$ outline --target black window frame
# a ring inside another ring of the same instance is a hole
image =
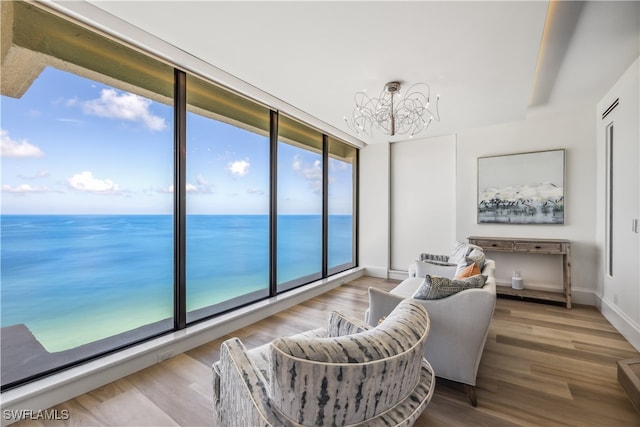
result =
[[[174,142],[174,204],[173,209],[174,245],[174,273],[173,330],[151,336],[95,354],[8,384],[2,384],[0,390],[5,391],[62,371],[140,344],[170,333],[182,330],[196,323],[206,321],[228,312],[284,293],[317,280],[306,281],[302,280],[294,286],[278,291],[277,274],[277,204],[278,190],[277,186],[278,134],[280,111],[267,106],[270,110],[269,143],[270,158],[269,233],[269,296],[236,306],[223,312],[192,321],[187,321],[186,290],[186,157],[187,77],[188,73],[180,69],[177,64],[172,64],[150,53],[134,48],[137,53],[170,66],[174,69],[173,96],[174,118],[173,128]],[[353,261],[342,266],[337,270],[328,268],[328,180],[329,138],[351,145],[325,131],[306,125],[322,134],[322,258],[321,279],[326,279],[336,274],[358,266],[358,234],[359,214],[358,207],[359,173],[359,148],[355,146],[356,154],[354,163],[353,202]],[[125,49],[133,49],[127,42],[115,39],[98,30],[82,24],[82,29],[93,39],[100,40],[104,38],[110,43],[116,43]],[[55,19],[60,19],[70,25],[78,24],[73,18],[50,12],[46,6],[28,4],[27,9],[32,8],[39,14],[50,14]],[[242,96],[250,102],[258,102],[224,87],[213,81],[204,79],[209,83],[223,89],[236,96]],[[84,64],[77,64],[78,68],[86,69]]]

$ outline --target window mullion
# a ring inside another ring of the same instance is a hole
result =
[[[328,277],[328,227],[329,229],[328,220],[329,211],[328,194],[329,150],[328,136],[323,133],[322,144],[322,221],[322,277]]]
[[[174,202],[174,329],[184,329],[186,325],[186,74],[176,68],[175,72],[174,101]]]
[[[270,247],[269,252],[269,295],[273,297],[277,294],[277,228],[278,208],[277,204],[278,196],[277,191],[278,185],[277,181],[278,169],[278,126],[279,116],[278,111],[270,111],[270,198],[269,221],[269,243]]]

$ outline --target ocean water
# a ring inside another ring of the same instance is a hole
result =
[[[1,215],[0,220],[0,269],[1,327],[24,323],[49,352],[60,351],[173,317],[173,218],[168,215]],[[187,310],[192,311],[268,287],[268,215],[189,215],[187,221]],[[287,215],[278,218],[278,284],[321,270],[321,216]],[[352,217],[335,215],[329,218],[329,267],[352,262]]]

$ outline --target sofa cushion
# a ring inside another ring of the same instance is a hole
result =
[[[424,278],[427,274],[453,278],[457,269],[457,264],[453,264],[445,262],[429,261],[415,261],[416,273],[416,277],[422,277]]]
[[[476,288],[480,288],[484,286],[487,276],[481,275],[477,275],[467,278],[459,280],[455,279],[450,279],[442,277],[427,275],[421,285],[415,292],[412,297],[418,299],[438,299],[447,297],[466,289]]]

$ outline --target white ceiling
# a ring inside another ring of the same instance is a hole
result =
[[[529,107],[588,102],[595,104],[639,55],[640,35],[640,1],[623,2],[469,1],[413,1],[407,2],[323,1],[248,2],[194,1],[89,1],[100,9],[218,68],[339,130],[355,135],[346,125],[343,118],[353,110],[353,92],[364,89],[375,96],[389,80],[400,80],[406,87],[417,82],[429,82],[433,92],[441,95],[440,108],[441,121],[433,123],[425,136],[451,134],[460,130],[524,119]],[[366,143],[389,141],[390,137],[358,138]]]

